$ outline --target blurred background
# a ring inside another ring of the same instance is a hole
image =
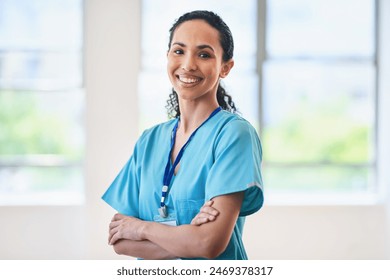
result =
[[[235,67],[223,82],[234,100],[242,116],[250,121],[257,129],[263,144],[263,173],[265,188],[265,205],[261,211],[247,218],[244,239],[250,259],[390,259],[390,1],[384,0],[204,0],[194,1],[172,0],[0,0],[0,259],[122,259],[107,245],[108,223],[115,212],[99,198],[130,156],[135,142],[145,128],[167,120],[165,105],[171,88],[165,71],[169,28],[182,13],[197,9],[212,10],[219,14],[231,28],[235,42]]]

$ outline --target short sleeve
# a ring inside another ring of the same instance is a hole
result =
[[[263,185],[261,171],[262,150],[260,141],[256,131],[246,120],[238,119],[228,123],[223,127],[216,140],[214,150],[215,160],[209,174],[206,185],[206,199],[208,200],[218,196],[237,192],[244,191],[244,198],[240,213],[240,216],[246,216],[252,214],[260,209],[263,204]]]
[[[126,215],[130,216],[139,217],[139,177],[137,165],[137,144],[135,148],[133,154],[112,183],[102,197],[102,199],[120,213]]]

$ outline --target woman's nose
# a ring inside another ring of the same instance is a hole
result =
[[[194,57],[190,55],[186,55],[184,59],[182,64],[182,68],[187,71],[193,71],[197,69],[196,61]]]

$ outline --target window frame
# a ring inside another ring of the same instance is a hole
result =
[[[360,192],[356,191],[343,193],[325,193],[316,194],[312,193],[276,192],[269,191],[265,188],[267,198],[266,203],[273,205],[374,205],[384,203],[386,199],[390,199],[390,177],[386,171],[390,169],[390,150],[384,143],[390,143],[390,129],[384,125],[386,119],[390,119],[390,113],[385,108],[390,108],[390,98],[386,98],[385,92],[390,92],[390,83],[385,81],[384,77],[390,75],[390,59],[383,59],[390,56],[390,54],[385,46],[390,45],[390,32],[384,28],[389,21],[388,19],[385,24],[386,18],[385,14],[390,15],[390,4],[384,9],[381,8],[386,4],[381,0],[374,0],[375,10],[374,21],[374,50],[375,52],[373,60],[375,71],[374,98],[374,136],[373,143],[374,147],[373,180],[365,192]],[[257,72],[259,77],[259,85],[258,89],[259,99],[259,117],[260,129],[259,134],[262,135],[263,121],[262,110],[264,94],[262,87],[263,72],[262,67],[263,63],[267,60],[266,47],[266,27],[267,29],[266,16],[267,0],[258,0],[257,22],[258,36],[257,44],[258,54]],[[341,166],[351,166],[346,163]],[[290,163],[291,166],[296,164]],[[371,166],[368,162],[367,166]]]
[[[82,159],[71,160],[60,154],[30,154],[21,156],[17,155],[3,156],[0,155],[0,168],[23,168],[27,167],[40,168],[75,168],[79,169],[82,175],[81,188],[76,190],[55,190],[34,192],[26,194],[20,193],[11,193],[7,194],[1,193],[0,200],[0,206],[27,206],[32,205],[34,206],[51,205],[55,206],[60,205],[81,205],[85,203],[85,196],[84,192],[85,186],[85,168],[84,164],[85,160],[85,146],[84,149]],[[81,30],[81,37],[80,48],[71,50],[54,48],[50,49],[41,48],[39,49],[22,49],[18,48],[12,49],[1,49],[0,53],[14,52],[23,53],[42,53],[46,54],[76,52],[80,55],[80,83],[65,87],[59,86],[53,88],[41,87],[9,86],[0,86],[0,91],[11,91],[17,94],[32,94],[36,93],[43,94],[55,94],[70,91],[74,91],[81,95],[84,101],[82,114],[85,116],[85,109],[86,105],[85,98],[85,31],[86,27],[85,22],[86,5],[85,0],[80,0]],[[85,123],[83,121],[82,125],[84,133],[84,137],[86,137]]]

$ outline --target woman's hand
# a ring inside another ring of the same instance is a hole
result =
[[[206,202],[205,203],[200,210],[200,212],[195,216],[191,222],[191,225],[195,225],[199,226],[201,225],[215,220],[219,213],[219,211],[212,207],[214,201],[210,200]]]
[[[142,232],[145,222],[131,216],[127,216],[117,213],[113,217],[109,226],[109,236],[108,241],[110,245],[115,244],[118,240],[122,239],[126,239],[135,241],[139,241],[143,240],[142,236]]]
[[[114,245],[118,240],[123,239],[138,241],[144,240],[142,233],[145,222],[136,218],[130,216],[126,216],[118,213],[113,216],[113,217],[109,226],[109,234],[108,241],[110,245]],[[212,207],[214,202],[212,200],[205,202],[205,203],[200,210],[200,212],[195,216],[191,222],[191,225],[199,226],[206,223],[211,222],[215,220],[219,214],[219,211]]]

